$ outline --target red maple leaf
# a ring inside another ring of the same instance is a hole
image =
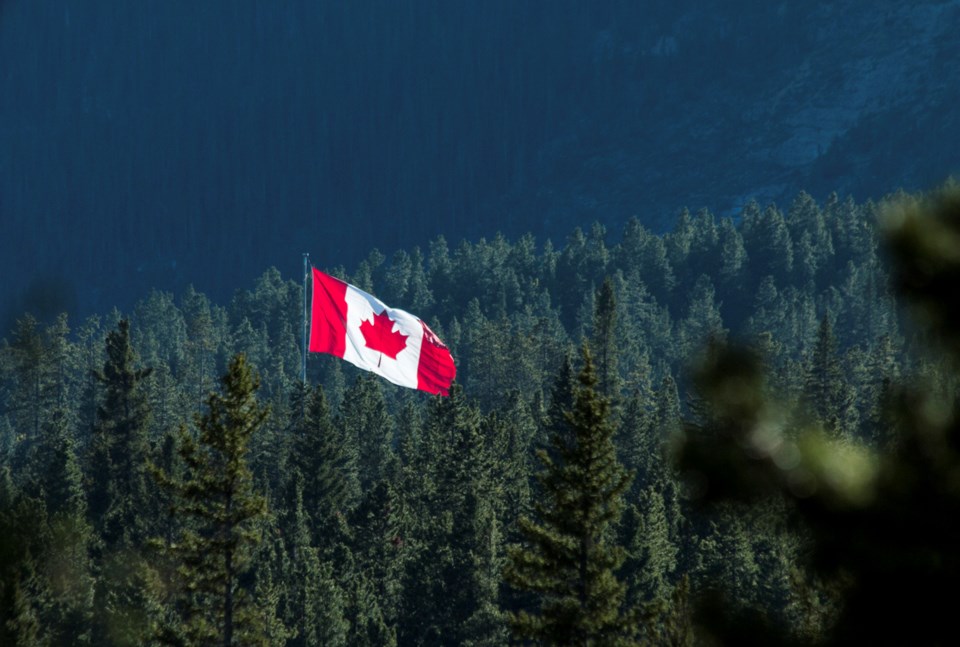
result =
[[[360,324],[360,331],[364,338],[366,346],[374,351],[378,351],[391,358],[396,359],[397,354],[405,349],[407,335],[392,330],[394,323],[385,310],[380,314],[374,314],[374,319],[372,323],[365,320]]]

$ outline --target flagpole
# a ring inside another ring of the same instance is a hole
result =
[[[309,253],[303,253],[304,274],[303,279],[304,284],[303,297],[303,315],[302,338],[302,355],[301,378],[302,383],[306,385],[306,371],[307,355],[308,333],[308,287],[309,265]]]

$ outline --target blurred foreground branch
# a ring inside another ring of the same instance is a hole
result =
[[[955,384],[960,349],[960,190],[948,188],[931,198],[900,201],[887,207],[884,223],[886,246],[891,255],[894,285],[943,355],[920,379],[891,388],[886,424],[896,441],[882,449],[826,433],[815,425],[792,425],[786,407],[768,394],[760,361],[746,349],[716,346],[696,374],[696,385],[707,406],[705,420],[688,427],[678,445],[678,460],[693,498],[705,506],[731,500],[754,502],[773,495],[786,498],[813,539],[808,567],[812,576],[842,585],[840,614],[828,635],[819,637],[825,644],[938,644],[951,642],[955,633],[953,595],[960,573],[960,526],[954,520],[960,516],[960,419]],[[751,630],[741,625],[735,632],[720,623],[712,629],[721,641],[739,640]]]

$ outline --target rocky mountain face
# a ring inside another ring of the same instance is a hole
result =
[[[862,199],[935,186],[960,167],[957,133],[960,98],[960,0],[917,2],[874,0],[759,2],[755,0],[489,2],[325,3],[300,0],[275,5],[251,0],[199,3],[136,3],[0,0],[0,273],[0,321],[24,309],[98,311],[129,304],[151,288],[179,289],[189,282],[223,300],[271,264],[296,277],[302,251],[311,251],[318,266],[353,265],[373,248],[423,247],[440,233],[449,240],[528,232],[561,241],[574,227],[601,221],[613,232],[632,214],[663,231],[684,206],[734,216],[748,199],[783,202],[804,189],[820,199],[832,191]]]
[[[696,6],[660,16],[632,38],[617,28],[596,32],[597,66],[632,70],[616,79],[622,91],[610,106],[554,142],[543,175],[540,195],[516,195],[569,224],[591,218],[608,222],[635,212],[654,226],[668,227],[677,209],[686,206],[735,216],[747,200],[787,202],[801,189],[822,197],[833,191],[860,199],[879,198],[898,189],[919,190],[934,186],[960,169],[960,154],[955,144],[960,94],[960,3],[956,2],[851,2],[696,2]]]

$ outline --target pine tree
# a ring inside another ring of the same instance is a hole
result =
[[[793,244],[783,213],[772,204],[761,212],[754,202],[743,209],[742,229],[745,248],[748,255],[751,275],[759,278],[768,274],[773,275],[778,284],[787,284],[793,270]]]
[[[159,470],[155,472],[160,482],[175,491],[177,516],[182,525],[179,542],[166,545],[166,553],[179,565],[177,571],[181,581],[178,605],[183,625],[165,628],[164,640],[184,640],[187,644],[224,646],[268,644],[265,628],[273,625],[270,606],[257,599],[241,583],[250,570],[253,555],[262,538],[260,525],[266,514],[266,499],[255,491],[247,456],[252,435],[261,427],[269,412],[257,402],[256,393],[259,384],[242,354],[231,359],[227,372],[221,379],[222,393],[211,393],[207,400],[207,413],[197,420],[199,434],[196,440],[186,428],[181,428],[179,453],[186,466],[186,476],[180,481]]]
[[[6,409],[11,414],[14,427],[17,431],[14,449],[17,464],[28,466],[50,408],[57,400],[53,380],[50,349],[44,338],[36,319],[28,314],[18,320],[13,331],[13,343],[4,347],[5,362],[13,380],[12,388]]]
[[[98,406],[91,447],[92,481],[89,511],[91,520],[104,542],[94,554],[98,575],[94,595],[93,643],[97,644],[108,641],[114,644],[140,644],[147,634],[149,621],[144,615],[151,605],[149,588],[145,584],[150,578],[149,569],[137,553],[149,530],[147,524],[152,517],[153,506],[146,480],[148,453],[147,430],[151,416],[143,383],[151,370],[135,368],[137,361],[130,342],[130,329],[127,320],[119,320],[115,331],[108,332],[104,345],[104,364],[94,375],[102,396]]]
[[[28,582],[23,582],[24,578],[18,576],[14,581],[7,585],[10,589],[10,598],[9,609],[0,615],[0,619],[5,621],[0,628],[0,635],[3,639],[3,644],[15,647],[47,647],[52,644],[50,637],[44,633],[41,621],[33,604]]]
[[[92,442],[90,512],[91,518],[108,547],[113,547],[122,539],[129,544],[140,544],[150,530],[145,527],[148,517],[144,512],[150,509],[147,467],[149,452],[148,430],[150,411],[143,382],[151,373],[151,369],[136,369],[137,358],[131,345],[129,321],[119,320],[117,330],[109,332],[106,339],[106,358],[102,369],[95,376],[103,387],[103,399],[97,411],[97,421]]]
[[[853,405],[850,390],[844,379],[842,366],[837,355],[837,345],[829,318],[826,314],[821,321],[812,355],[807,370],[806,380],[804,386],[804,396],[811,410],[828,430],[837,434],[850,431],[844,423],[849,419]]]
[[[337,425],[343,428],[348,443],[354,443],[357,448],[357,467],[362,491],[366,491],[383,476],[383,471],[392,453],[393,421],[388,411],[379,379],[367,374],[361,374],[346,394]]]
[[[313,544],[309,516],[304,509],[303,488],[303,477],[296,471],[288,486],[289,490],[285,508],[279,518],[279,526],[285,557],[283,561],[283,586],[282,605],[284,622],[295,633],[287,642],[288,647],[307,647],[315,645],[345,646],[348,625],[344,617],[344,604],[343,593],[334,579],[332,565],[321,560],[319,551]]]
[[[795,255],[801,278],[813,287],[825,267],[829,267],[834,253],[832,238],[827,226],[824,215],[812,197],[807,192],[800,192],[791,205],[787,215],[786,222],[795,245]]]
[[[499,561],[502,555],[502,546],[496,524],[502,510],[504,495],[498,479],[494,478],[497,456],[494,450],[503,439],[490,439],[487,434],[494,429],[503,430],[501,425],[484,424],[476,406],[467,401],[460,385],[453,385],[448,398],[437,398],[430,405],[423,429],[422,455],[416,464],[421,471],[415,474],[417,481],[404,487],[414,507],[409,550],[415,551],[407,563],[399,636],[402,642],[461,644],[469,638],[479,639],[479,634],[471,636],[464,631],[468,623],[488,638],[493,627],[484,611],[498,607],[499,581]]]
[[[614,407],[619,403],[620,379],[618,370],[619,340],[617,334],[617,304],[612,280],[607,276],[596,295],[593,323],[593,346],[596,350],[596,367],[598,379],[598,390],[601,395],[609,400]]]
[[[360,497],[360,485],[357,469],[358,453],[355,439],[347,437],[346,432],[342,425],[333,425],[323,386],[317,385],[313,389],[299,390],[294,396],[293,411],[302,411],[291,426],[291,452],[289,463],[293,470],[301,475],[305,511],[312,519],[311,527],[314,533],[330,521],[332,516],[338,513],[345,513],[355,505]]]
[[[658,458],[662,458],[662,445],[663,440],[653,426],[653,412],[647,395],[642,395],[638,389],[627,399],[615,439],[620,461],[634,476],[631,487],[634,492],[656,478],[650,467],[658,462]]]
[[[667,257],[671,266],[675,269],[686,267],[694,236],[693,225],[693,220],[688,209],[684,208],[678,213],[676,222],[672,231],[666,234],[663,238],[667,253]]]
[[[460,522],[464,525],[469,542],[463,542],[467,549],[466,554],[461,554],[467,576],[462,584],[469,594],[465,596],[470,602],[471,611],[459,631],[459,642],[466,647],[493,647],[505,644],[507,637],[507,627],[499,604],[500,582],[503,565],[503,550],[494,497],[486,497],[471,495],[466,502],[466,514]]]
[[[680,357],[686,361],[693,357],[695,352],[704,344],[713,339],[721,339],[726,335],[721,314],[720,307],[715,298],[716,294],[712,280],[707,275],[701,274],[697,279],[690,293],[686,316],[678,325],[678,339],[680,347]]]
[[[82,483],[83,479],[71,438],[66,427],[66,413],[58,406],[46,424],[39,454],[44,474],[42,491],[45,496],[50,538],[50,545],[42,565],[53,594],[43,613],[41,620],[56,644],[89,644],[94,600],[94,572],[90,554],[94,541],[93,530],[86,517],[86,504]]]
[[[628,505],[621,530],[622,542],[627,550],[627,558],[621,572],[628,584],[628,602],[636,608],[651,604],[667,603],[671,590],[669,583],[676,566],[677,547],[670,540],[669,526],[662,495],[653,488],[646,488],[640,494],[637,505]]]
[[[659,303],[666,304],[672,291],[676,284],[674,273],[667,256],[667,251],[663,238],[652,233],[643,226],[638,218],[634,216],[628,222],[624,230],[623,239],[615,255],[617,266],[628,276],[635,275],[641,277]]]
[[[534,592],[540,599],[539,610],[510,613],[509,621],[515,637],[549,644],[578,645],[634,645],[637,628],[634,613],[623,608],[626,588],[613,574],[624,560],[625,550],[613,542],[610,530],[619,520],[622,508],[622,496],[631,478],[617,461],[612,439],[614,430],[610,420],[610,404],[596,392],[597,380],[589,350],[583,346],[584,365],[579,375],[573,407],[565,417],[568,429],[566,434],[556,433],[552,435],[552,452],[541,451],[539,455],[544,469],[540,476],[544,495],[536,507],[538,520],[523,518],[519,525],[526,542],[509,549],[505,580],[515,588]]]
[[[407,554],[403,549],[404,539],[408,534],[408,522],[402,502],[388,482],[380,481],[365,494],[363,500],[351,516],[350,525],[353,532],[351,549],[354,556],[364,567],[365,574],[374,593],[385,622],[391,626],[395,626],[398,618],[402,588],[402,575]]]
[[[104,334],[101,328],[100,317],[90,316],[77,331],[77,343],[80,349],[78,361],[81,380],[78,401],[75,411],[78,421],[80,436],[83,443],[91,442],[96,434],[97,412],[100,399],[100,383],[96,375],[103,367],[105,356],[103,338]]]
[[[186,347],[188,352],[187,367],[194,390],[193,395],[198,413],[202,408],[209,384],[208,377],[213,371],[213,361],[212,352],[216,347],[216,336],[212,312],[207,297],[203,294],[198,292],[190,285],[181,299],[181,308],[186,325],[187,335]]]
[[[550,447],[554,436],[566,436],[568,428],[566,421],[566,412],[573,409],[576,386],[576,378],[571,358],[567,353],[564,357],[554,381],[551,391],[549,404],[541,422],[541,430],[536,449],[546,449]]]
[[[3,467],[0,471],[0,645],[50,645],[51,637],[43,625],[40,611],[49,595],[42,578],[37,575],[37,560],[43,560],[48,542],[45,510],[41,502],[22,495],[13,483],[9,469]]]
[[[494,448],[497,458],[498,471],[502,476],[504,498],[503,505],[505,522],[512,528],[521,515],[528,515],[532,510],[532,495],[530,485],[530,457],[537,426],[530,406],[519,391],[515,391],[507,396],[503,418],[495,410],[488,415],[484,425],[485,434],[489,438],[501,441]]]

